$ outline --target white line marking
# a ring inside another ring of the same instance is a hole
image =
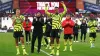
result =
[[[49,56],[51,56],[49,53],[41,49],[39,50]],[[38,48],[36,47],[35,47],[36,49]]]

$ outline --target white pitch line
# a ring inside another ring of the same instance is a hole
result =
[[[49,53],[41,49],[39,50],[49,56],[51,56]],[[36,47],[35,47],[36,49],[38,48]]]

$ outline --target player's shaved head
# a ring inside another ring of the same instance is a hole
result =
[[[55,14],[58,14],[59,12],[59,11],[58,7],[55,7]]]

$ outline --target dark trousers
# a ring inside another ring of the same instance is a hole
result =
[[[81,33],[81,42],[84,34],[84,42],[86,38],[86,33]]]
[[[38,39],[38,50],[36,51],[40,52],[41,47],[41,43],[43,35],[42,33],[35,33],[35,31],[32,35],[32,39],[31,50],[32,54],[34,51],[34,49],[36,38]]]
[[[75,40],[78,41],[78,33],[74,33],[74,42]]]
[[[18,42],[20,42],[20,38],[18,38]]]
[[[30,31],[25,31],[26,41],[27,43],[29,39],[30,42],[31,40]]]
[[[46,36],[44,36],[44,39],[46,43],[47,46],[48,44],[48,40]]]

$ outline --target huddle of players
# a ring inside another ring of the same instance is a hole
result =
[[[60,37],[61,29],[64,28],[64,40],[65,38],[64,45],[64,50],[62,51],[66,51],[67,49],[67,42],[69,39],[70,51],[74,51],[72,49],[72,38],[73,30],[76,26],[74,25],[76,25],[73,21],[72,19],[71,21],[71,17],[68,13],[66,16],[66,19],[61,23],[62,18],[63,18],[67,11],[67,9],[64,3],[65,2],[61,2],[62,6],[63,6],[64,10],[61,14],[60,12],[59,14],[58,7],[55,7],[55,13],[53,14],[54,13],[49,13],[48,10],[48,6],[46,3],[45,8],[45,12],[48,16],[49,17],[53,19],[48,19],[46,23],[46,25],[49,25],[49,27],[46,27],[51,29],[47,29],[46,32],[45,37],[46,35],[45,39],[48,45],[48,41],[46,37],[50,37],[50,41],[51,53],[49,54],[53,55],[55,54],[55,50],[54,50],[56,46],[56,54],[57,56],[59,55],[60,43],[59,41]],[[21,54],[20,53],[18,43],[18,38],[19,36],[22,43],[23,55],[27,55],[27,53],[25,49],[24,42],[23,33],[22,35],[23,28],[22,24],[23,20],[23,16],[19,14],[21,13],[20,12],[18,8],[16,11],[17,12],[15,16],[13,17],[12,18],[14,28],[14,32],[13,37],[14,35],[16,43],[17,55]],[[43,22],[44,22],[43,18],[41,16],[39,11],[37,14],[37,17],[33,19],[33,23],[32,24],[34,27],[32,37],[31,52],[32,53],[34,53],[34,46],[36,38],[38,37],[38,50],[37,50],[39,54],[41,48],[41,44],[43,33],[43,28],[42,28],[44,24]],[[94,43],[96,35],[96,30],[97,22],[94,20],[93,15],[91,15],[90,20],[88,23],[88,25],[90,29],[90,37],[91,37],[90,39],[91,47],[94,47]],[[55,46],[54,42],[55,38],[56,40],[57,45]],[[84,24],[83,22],[82,27]]]

